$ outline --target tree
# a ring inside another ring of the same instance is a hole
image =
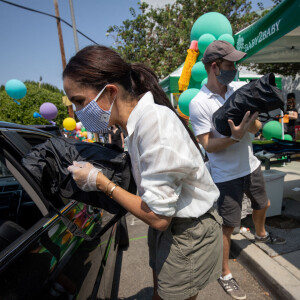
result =
[[[54,120],[58,126],[62,128],[62,123],[64,119],[68,116],[67,108],[62,104],[62,96],[64,96],[64,92],[49,84],[41,84],[39,89],[39,82],[25,81],[25,84],[27,88],[27,93],[25,97],[18,101],[22,104],[19,105],[13,101],[13,99],[7,94],[3,85],[0,88],[0,120],[19,124],[28,125],[39,125],[39,124],[43,125],[51,124],[46,119],[42,118],[34,118],[33,115],[34,112],[38,112],[41,105],[45,102],[51,102],[57,107],[58,111],[58,115]]]
[[[141,14],[137,15],[133,8],[130,9],[133,20],[126,19],[121,26],[112,26],[108,29],[108,33],[114,34],[116,49],[122,56],[126,60],[130,62],[142,62],[153,68],[157,75],[162,78],[169,74],[181,64],[185,61],[186,51],[190,43],[190,35],[191,29],[195,21],[202,15],[208,12],[216,11],[226,16],[229,20],[232,26],[234,32],[239,31],[252,23],[260,17],[255,12],[251,12],[251,1],[247,0],[177,0],[174,4],[159,8],[154,9],[144,2],[140,3]]]

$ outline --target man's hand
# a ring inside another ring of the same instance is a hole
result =
[[[250,133],[255,134],[261,129],[262,125],[262,124],[257,118],[250,126],[248,130]]]
[[[251,115],[250,117],[250,111],[247,111],[241,122],[238,126],[235,126],[234,122],[232,120],[228,120],[229,125],[231,129],[231,133],[233,138],[240,140],[242,139],[246,132],[250,131],[254,125],[258,116],[258,112],[253,113],[252,117]]]

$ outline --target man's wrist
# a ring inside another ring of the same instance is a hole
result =
[[[240,142],[240,139],[238,139],[231,135],[230,138],[230,139],[234,141],[235,143]]]

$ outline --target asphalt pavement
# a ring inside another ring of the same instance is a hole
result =
[[[151,300],[153,291],[152,271],[148,263],[149,255],[148,257],[147,234],[148,226],[130,214],[127,214],[127,224],[129,233],[130,245],[126,251],[119,251],[116,266],[116,274],[114,282],[112,299],[141,300]],[[230,266],[236,279],[243,288],[247,295],[247,299],[262,300],[272,299],[272,298],[268,290],[262,287],[255,278],[240,263],[238,259],[231,257],[230,262]],[[232,298],[225,293],[217,281],[212,283],[199,293],[197,300],[203,299],[226,300]]]
[[[232,236],[230,267],[235,278],[246,293],[248,299],[258,300],[263,299],[294,300],[300,300],[300,184],[300,161],[295,161],[284,164],[272,165],[270,169],[280,171],[285,173],[283,184],[282,199],[283,210],[279,216],[271,216],[267,218],[267,230],[278,233],[287,239],[287,244],[283,246],[276,245],[272,246],[259,246],[252,242],[248,235],[237,234]],[[152,285],[152,272],[148,264],[147,230],[148,226],[130,214],[128,214],[127,219],[130,241],[130,247],[125,251],[120,251],[118,255],[112,299],[146,300],[151,299],[153,290]],[[205,299],[224,300],[232,298],[226,294],[217,282],[213,282],[200,292],[196,300]],[[278,198],[277,188],[282,184],[278,181],[275,186],[276,192],[270,191]]]
[[[268,230],[286,238],[287,243],[284,245],[257,245],[251,241],[251,234],[237,234],[232,237],[232,249],[235,254],[243,265],[254,274],[257,279],[264,284],[272,294],[273,299],[288,300],[300,300],[300,161],[293,161],[288,163],[279,163],[271,166],[271,170],[276,170],[285,173],[282,194],[278,195],[274,194],[273,199],[270,199],[272,204],[272,200],[278,199],[282,200],[282,210],[280,215],[267,218],[266,224],[269,224]],[[276,190],[281,185],[281,181],[276,181],[277,186],[272,188]]]

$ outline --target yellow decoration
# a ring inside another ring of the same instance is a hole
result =
[[[187,51],[187,55],[183,68],[180,78],[178,82],[179,91],[183,91],[187,90],[190,80],[191,76],[191,72],[192,68],[196,62],[198,56],[200,52],[192,49],[188,49]]]
[[[72,103],[68,98],[67,96],[63,96],[62,99],[63,104],[64,106],[68,106],[72,105]]]

